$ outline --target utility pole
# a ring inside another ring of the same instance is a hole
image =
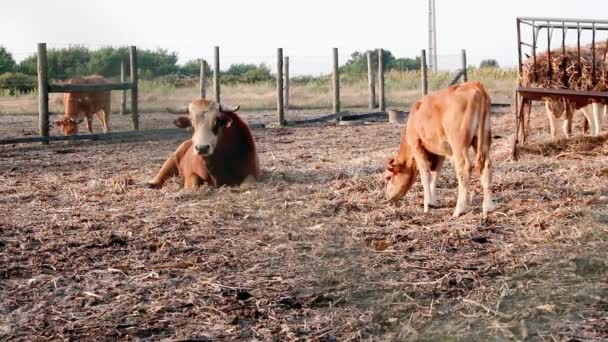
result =
[[[436,29],[436,19],[435,0],[428,0],[428,60],[428,64],[429,71],[436,72],[437,70],[437,52]]]

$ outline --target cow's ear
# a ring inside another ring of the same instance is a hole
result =
[[[393,174],[394,175],[398,174],[400,171],[400,166],[396,164],[395,163],[395,159],[393,158],[389,158],[387,164],[387,171]]]
[[[60,127],[64,125],[64,124],[63,120],[56,120],[53,122],[55,126]]]
[[[226,118],[225,121],[225,127],[230,127],[232,124],[233,120],[230,118]]]
[[[174,125],[179,128],[188,128],[192,126],[191,119],[187,117],[179,117],[174,120]]]

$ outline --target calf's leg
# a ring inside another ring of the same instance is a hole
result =
[[[563,126],[563,130],[566,137],[567,138],[571,138],[572,126],[573,111],[570,106],[566,106],[565,111]]]
[[[92,116],[87,115],[87,127],[90,134],[94,133],[93,132],[92,123]]]
[[[592,134],[595,136],[599,136],[601,134],[602,120],[602,111],[603,109],[601,104],[599,103],[592,103],[593,113],[594,127],[595,129]]]
[[[432,164],[429,153],[422,147],[419,141],[412,148],[412,154],[416,162],[419,171],[424,193],[424,212],[428,214],[432,196],[431,193],[431,180],[432,182],[431,168]]]
[[[446,157],[440,156],[434,156],[431,167],[430,194],[430,206],[436,206],[436,183],[441,171],[445,158]]]
[[[108,133],[109,132],[108,119],[109,116],[107,112],[103,109],[102,109],[95,113],[102,127],[104,133]]]
[[[549,120],[550,128],[550,133],[552,138],[555,139],[556,137],[556,129],[555,124],[556,126],[555,120],[556,120],[555,116],[549,106],[548,102],[546,102],[546,112]]]
[[[588,106],[580,109],[586,118],[587,121],[589,125],[589,130],[591,135],[595,135],[596,130],[595,125],[595,121],[593,117],[593,108],[589,108],[592,106]]]
[[[458,181],[458,195],[455,210],[452,216],[457,218],[467,210],[467,196],[470,180],[470,176],[472,168],[469,158],[467,148],[460,148],[458,149],[454,149],[454,155],[453,160]]]
[[[480,180],[483,190],[483,201],[482,208],[483,218],[487,217],[487,214],[493,210],[494,208],[491,191],[492,171],[492,164],[490,158],[486,159],[481,172],[481,176]]]

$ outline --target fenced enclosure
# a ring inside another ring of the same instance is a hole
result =
[[[130,141],[92,141],[26,145],[16,142],[39,141],[38,99],[47,87],[52,91],[75,91],[57,84],[68,77],[65,65],[48,49],[48,80],[29,92],[0,95],[0,111],[6,110],[5,101],[31,100],[31,112],[8,110],[0,118],[0,138],[14,146],[0,146],[0,299],[0,340],[108,339],[235,340],[473,340],[602,340],[606,334],[608,236],[606,210],[608,191],[603,180],[608,173],[608,136],[528,144],[517,162],[509,159],[514,115],[492,111],[492,159],[496,210],[482,221],[478,177],[473,177],[469,212],[456,219],[449,219],[456,199],[457,176],[449,164],[437,182],[437,202],[429,214],[422,211],[423,187],[418,181],[400,203],[385,202],[386,159],[396,154],[404,127],[384,120],[361,120],[352,127],[333,122],[310,125],[300,124],[352,115],[360,119],[382,113],[403,124],[406,110],[422,95],[466,79],[482,81],[491,91],[493,103],[510,102],[517,82],[517,69],[472,68],[463,52],[438,56],[439,72],[427,70],[424,50],[414,68],[404,71],[394,67],[406,59],[383,60],[389,49],[370,49],[353,58],[354,51],[328,47],[324,56],[293,55],[288,49],[270,49],[267,56],[229,56],[218,47],[204,51],[189,65],[163,72],[144,47],[138,46],[135,68],[125,46],[111,63],[90,63],[83,74],[102,73],[111,80],[113,111],[110,134],[78,135],[69,139],[123,139]],[[192,132],[173,128],[174,116],[165,109],[182,107],[197,96],[242,106],[238,114],[250,124],[262,173],[258,183],[232,187],[203,186],[196,191],[185,190],[179,177],[169,179],[162,189],[150,189],[145,185]],[[63,115],[62,93],[48,92],[48,115]],[[159,139],[131,139],[159,132],[172,132]],[[52,128],[47,140],[62,139]],[[270,123],[284,127],[254,129]],[[137,96],[126,95],[136,84]],[[255,67],[236,71],[247,62]]]
[[[275,56],[220,56],[220,47],[216,46],[209,55],[203,55],[187,73],[174,72],[167,74],[148,66],[142,66],[139,75],[137,66],[133,67],[126,48],[115,49],[119,56],[104,63],[90,63],[89,74],[100,72],[106,74],[112,83],[101,88],[117,90],[112,92],[112,113],[110,123],[113,133],[109,135],[81,135],[69,138],[59,136],[54,129],[45,125],[47,115],[60,115],[63,111],[61,92],[69,88],[57,84],[68,76],[55,56],[58,50],[51,49],[51,66],[47,76],[51,85],[40,89],[49,91],[46,104],[39,100],[45,98],[36,85],[31,93],[0,96],[0,112],[11,116],[7,119],[21,128],[2,137],[5,143],[37,141],[32,135],[38,135],[47,140],[78,139],[110,139],[123,136],[138,136],[134,133],[120,134],[141,127],[144,135],[162,129],[175,134],[171,116],[166,114],[166,108],[182,107],[194,98],[199,96],[241,105],[243,117],[256,126],[272,123],[292,123],[317,117],[324,114],[346,113],[383,113],[389,109],[407,111],[411,103],[428,91],[434,91],[466,78],[466,56],[464,50],[459,54],[439,56],[441,64],[446,66],[443,71],[428,73],[422,68],[421,59],[401,59],[382,49],[369,50],[364,53],[329,48],[327,56],[311,56],[291,55],[279,47]],[[489,72],[474,68],[468,71],[475,79],[492,77]],[[255,68],[239,76],[232,75],[230,70],[243,66]],[[394,69],[398,63],[411,63],[408,70]],[[73,54],[83,56],[86,48],[73,47]],[[137,81],[125,82],[126,68]],[[137,94],[127,99],[127,91],[135,86]],[[32,115],[37,112],[40,120],[36,123]],[[146,49],[142,58],[150,59]],[[131,114],[131,121],[125,116],[119,114]],[[91,52],[107,52],[102,48]],[[316,69],[316,76],[310,73]]]

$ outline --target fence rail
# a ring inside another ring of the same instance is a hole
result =
[[[108,83],[104,84],[48,84],[48,93],[56,93],[79,92],[103,92],[115,90],[130,90],[134,87],[132,83]]]
[[[303,84],[299,77],[290,77],[290,58],[282,48],[277,48],[277,61],[276,84],[269,86],[276,93],[271,97],[276,99],[276,122],[280,125],[288,123],[285,113],[287,108],[294,110],[331,108],[334,114],[346,114],[343,108],[362,107],[368,106],[371,111],[376,109],[380,112],[385,112],[387,105],[395,105],[395,101],[387,103],[385,76],[389,76],[388,89],[390,93],[395,91],[395,79],[384,64],[383,49],[375,50],[377,60],[372,59],[372,51],[367,52],[367,70],[354,74],[350,72],[344,73],[338,62],[339,53],[338,48],[333,48],[326,58],[331,71],[315,80],[312,86],[316,87],[314,99],[320,99],[314,103],[313,98],[308,96],[304,104],[299,101],[303,89],[307,89],[309,84]],[[38,102],[39,138],[7,139],[0,143],[29,142],[44,142],[70,140],[102,140],[118,138],[132,133],[112,133],[103,138],[98,134],[79,135],[78,137],[49,137],[49,94],[73,92],[99,92],[120,91],[120,96],[114,100],[119,100],[121,114],[131,113],[133,131],[139,131],[139,76],[137,72],[137,50],[134,45],[129,48],[129,65],[126,71],[126,60],[120,64],[120,81],[104,84],[63,84],[53,83],[48,73],[46,44],[41,42],[38,46]],[[198,88],[193,96],[210,97],[219,102],[222,88],[231,89],[234,85],[220,83],[220,46],[215,46],[213,50],[213,77],[209,85],[205,71],[207,63],[204,57],[200,59],[200,74],[192,79],[192,87]],[[416,80],[422,78],[421,88],[425,94],[429,89],[427,67],[422,51],[423,60],[420,73],[414,72]],[[462,54],[462,67],[450,84],[454,84],[462,79],[466,80],[466,54],[463,49]],[[127,91],[131,92],[131,108],[127,110]],[[59,99],[53,98],[54,111],[58,111]],[[265,96],[265,106],[274,106]],[[153,110],[160,110],[167,105],[160,104]],[[144,89],[149,89],[150,82],[144,84]],[[441,84],[447,84],[450,80],[443,80]],[[356,82],[364,82],[362,87]],[[262,109],[254,105],[249,107]],[[290,125],[295,120],[289,120]]]

